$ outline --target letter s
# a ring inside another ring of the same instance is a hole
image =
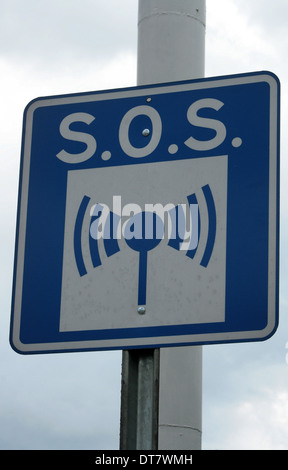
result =
[[[225,104],[217,99],[208,98],[199,100],[192,104],[189,108],[187,114],[188,121],[194,126],[212,129],[216,131],[216,136],[210,140],[202,141],[196,139],[191,137],[184,142],[187,146],[194,150],[203,151],[210,150],[217,147],[225,140],[226,134],[226,127],[222,122],[218,120],[201,117],[198,116],[197,113],[201,108],[211,108],[217,111]]]
[[[78,142],[82,142],[86,144],[87,148],[81,153],[72,154],[64,150],[62,150],[55,156],[64,162],[67,163],[77,164],[87,160],[92,157],[95,153],[97,146],[96,141],[92,135],[78,131],[74,131],[70,129],[70,125],[74,122],[83,122],[89,125],[93,122],[95,118],[91,114],[78,112],[80,113],[74,113],[67,116],[61,121],[59,129],[61,136],[66,139]]]

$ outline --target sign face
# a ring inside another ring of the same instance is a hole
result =
[[[277,77],[268,72],[255,73],[117,90],[40,98],[33,101],[25,108],[24,119],[10,341],[13,348],[19,353],[35,353],[156,347],[261,340],[269,338],[277,328],[278,314],[279,110],[279,85]]]

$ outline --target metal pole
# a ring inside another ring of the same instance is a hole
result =
[[[138,85],[142,85],[204,77],[205,57],[205,34],[206,12],[206,0],[139,0],[138,27],[138,52],[137,77]]]
[[[122,360],[122,379],[121,402],[120,450],[156,450],[158,447],[158,401],[159,379],[159,349],[149,349],[143,350],[123,351]]]
[[[202,347],[181,347],[179,348],[164,348],[159,350],[135,351],[123,351],[122,376],[121,415],[120,449],[201,449],[202,405]],[[137,83],[141,85],[203,77],[204,73],[205,25],[205,0],[139,0],[138,33],[138,50]]]

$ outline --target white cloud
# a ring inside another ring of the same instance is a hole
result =
[[[90,0],[76,1],[58,0],[27,0],[23,2],[16,0],[3,0],[1,5],[0,26],[0,39],[2,46],[1,55],[17,60],[19,64],[32,61],[39,66],[48,68],[53,64],[62,67],[72,61],[81,63],[83,59],[108,61],[124,49],[131,53],[135,48],[135,41],[137,30],[137,24],[134,20],[137,10],[137,3],[130,0],[121,3],[117,0],[97,0],[97,2]]]
[[[213,391],[205,401],[204,422],[203,431],[205,436],[204,441],[205,448],[211,449],[238,450],[268,450],[287,449],[288,431],[288,365],[284,363],[285,353],[283,348],[283,360],[281,365],[274,363],[265,366],[265,362],[258,365],[253,361],[244,371],[244,361],[238,371],[236,363],[232,372],[229,368],[229,374],[220,372],[218,378],[213,387]],[[229,378],[227,382],[224,377]]]
[[[230,410],[233,414],[236,422],[236,426],[234,426],[235,434],[232,439],[227,439],[227,445],[231,448],[235,448],[235,443],[238,449],[257,450],[287,450],[288,428],[288,395],[286,390],[278,391],[265,390],[259,398],[249,401],[244,401],[240,402],[234,411]]]
[[[273,3],[269,0],[255,0],[248,2],[245,0],[234,0],[242,14],[245,14],[247,21],[251,25],[259,24],[266,32],[266,36],[270,37],[272,41],[276,36],[276,41],[281,38],[281,41],[285,40],[287,27],[287,0],[275,0]]]
[[[257,22],[253,23],[249,22],[245,11],[239,8],[236,2],[232,2],[228,0],[215,1],[207,0],[207,13],[206,70],[209,75],[239,73],[266,69],[268,63],[275,62],[275,56],[279,55],[275,49],[275,42],[272,42],[263,29]]]

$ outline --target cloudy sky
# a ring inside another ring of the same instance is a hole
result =
[[[31,99],[40,96],[132,86],[136,84],[137,0],[25,0],[0,0],[0,144],[1,237],[0,328],[0,449],[117,449],[119,444],[120,382],[121,352],[101,352],[27,356],[17,355],[8,343],[20,148],[23,109]],[[288,5],[286,0],[207,0],[206,43],[206,77],[262,70],[269,70],[278,75],[282,86],[281,205],[280,325],[277,332],[270,340],[260,343],[204,346],[203,385],[203,449],[288,449],[288,283],[287,245],[288,235],[287,183],[288,161],[287,123],[288,75],[287,55],[288,45]]]

